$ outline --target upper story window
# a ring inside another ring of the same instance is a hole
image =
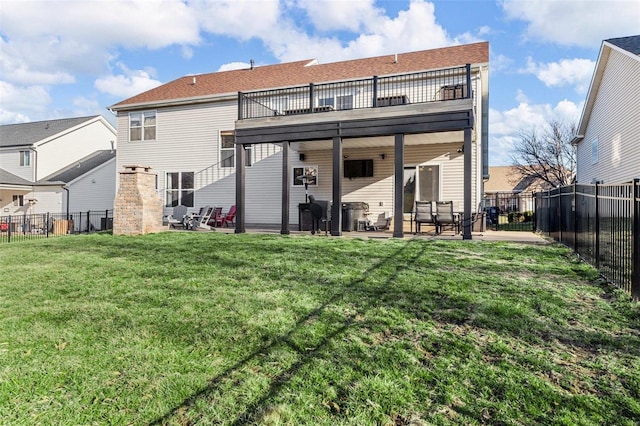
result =
[[[325,106],[334,109],[338,110],[353,109],[353,95],[340,95],[340,96],[320,98],[318,100],[318,106],[321,107]]]
[[[20,166],[30,166],[31,164],[31,151],[27,150],[23,150],[25,151],[20,151]]]
[[[129,141],[156,140],[156,111],[144,111],[142,112],[133,112],[129,113]]]
[[[598,162],[599,156],[599,146],[598,138],[594,138],[591,143],[591,148],[592,164],[596,164]]]
[[[16,206],[24,206],[24,196],[22,195],[13,195],[13,205]]]
[[[220,134],[220,167],[235,167],[235,139],[233,131],[222,131]],[[251,146],[245,146],[245,166],[252,166],[252,151]]]

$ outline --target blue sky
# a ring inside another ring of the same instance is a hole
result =
[[[490,42],[490,166],[510,164],[511,147],[522,129],[542,126],[550,120],[578,121],[603,39],[640,34],[640,1],[547,0],[531,1],[509,0],[492,1],[360,0],[160,0],[78,0],[56,1],[2,0],[0,7],[0,125],[93,114],[101,114],[116,123],[107,107],[124,99],[184,75],[205,73],[247,66],[251,58],[259,65],[315,58],[323,63],[483,41]]]

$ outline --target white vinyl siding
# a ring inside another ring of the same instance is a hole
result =
[[[612,50],[605,67],[602,78],[585,131],[583,140],[577,146],[577,182],[582,183],[590,183],[595,179],[610,183],[627,182],[640,175],[640,61]],[[598,161],[593,163],[592,143],[596,138],[598,142]]]
[[[134,143],[127,143],[128,131],[118,133],[118,150],[117,169],[121,171],[126,164],[142,164],[152,167],[151,171],[158,174],[158,195],[163,198],[166,187],[165,176],[167,172],[180,171],[193,171],[195,183],[194,207],[189,210],[193,211],[205,205],[217,205],[226,210],[235,203],[235,167],[219,167],[221,162],[219,143],[220,132],[234,128],[234,124],[237,117],[237,104],[234,100],[206,104],[169,107],[156,110],[158,123],[157,138],[152,147],[148,144]],[[264,223],[263,218],[269,218],[270,223],[279,223],[280,211],[281,147],[273,144],[255,145],[251,150],[252,167],[246,169],[247,205],[259,205],[264,199],[270,204],[275,198],[277,205],[277,213],[271,214],[269,206],[264,210],[248,208],[246,219],[247,223]],[[121,113],[118,117],[118,129],[128,129],[128,113]],[[165,214],[171,213],[172,208],[165,208]],[[268,189],[265,193],[265,185]]]
[[[117,176],[116,169],[116,161],[115,158],[98,167],[86,174],[78,178],[69,184],[69,199],[70,203],[69,208],[71,212],[101,211],[113,209],[115,197],[116,180]],[[64,210],[67,206],[62,206]]]

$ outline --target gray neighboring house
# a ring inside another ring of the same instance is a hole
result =
[[[89,116],[0,126],[0,216],[42,213],[60,213],[112,209],[115,196],[116,176],[116,154],[115,150],[116,130],[101,116]]]
[[[577,148],[577,182],[584,184],[593,183],[597,181],[609,184],[628,182],[636,178],[640,178],[640,35],[609,39],[603,41],[578,129],[578,134],[573,141]]]

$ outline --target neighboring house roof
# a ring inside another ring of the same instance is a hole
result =
[[[530,176],[522,176],[514,166],[494,166],[489,168],[489,172],[490,176],[489,180],[484,183],[484,193],[509,192],[515,193],[535,191],[547,186],[541,179]]]
[[[626,55],[638,61],[638,76],[629,75],[630,81],[640,79],[640,35],[608,39],[603,41],[589,89],[584,107],[579,124],[576,137],[573,142],[578,143],[583,139],[591,114],[595,101],[609,57],[613,51]]]
[[[9,185],[28,186],[32,186],[32,182],[28,180],[15,175],[5,170],[0,168],[0,185]]]
[[[240,91],[244,91],[300,85],[314,83],[398,74],[434,69],[455,67],[467,64],[484,64],[489,62],[489,51],[487,42],[407,53],[403,53],[324,64],[320,64],[315,60],[308,60],[249,68],[245,69],[204,74],[185,76],[115,104],[110,108],[116,110],[161,103],[169,101],[206,99],[215,96],[234,94]]]
[[[38,181],[36,185],[58,184],[62,183],[63,184],[69,183],[99,166],[115,158],[116,154],[116,150],[101,150],[93,153]]]
[[[31,146],[43,140],[48,139],[86,122],[102,118],[98,115],[96,116],[91,116],[42,121],[26,123],[3,125],[0,126],[0,147],[10,147]]]
[[[607,42],[627,51],[636,55],[640,55],[640,35],[636,36],[632,36],[616,38],[609,39],[605,40]]]

